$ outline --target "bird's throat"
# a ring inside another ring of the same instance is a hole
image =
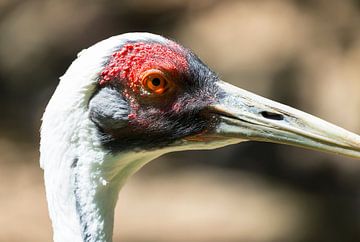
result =
[[[90,242],[93,241],[112,241],[113,222],[114,216],[114,211],[120,186],[121,185],[114,182],[107,181],[107,179],[100,176],[91,174],[91,167],[82,167],[78,163],[73,169],[73,188],[74,186],[73,194],[75,202],[75,209],[79,224],[82,241]]]
[[[141,155],[132,155],[131,159],[120,154],[116,157],[107,158],[104,162],[106,166],[94,164],[90,165],[86,162],[84,163],[79,160],[73,168],[73,174],[75,207],[76,212],[79,220],[82,240],[88,242],[108,242],[112,241],[114,215],[114,211],[118,198],[118,194],[126,179],[138,170],[145,164],[153,158]]]
[[[54,240],[57,242],[64,242],[68,241],[77,242],[111,242],[113,233],[114,211],[117,201],[119,192],[128,177],[133,174],[154,157],[147,155],[135,153],[131,155],[124,154],[120,154],[116,156],[108,155],[101,162],[94,160],[87,160],[87,157],[101,157],[102,155],[93,154],[89,156],[75,157],[69,171],[51,176],[46,176],[47,184],[47,194],[51,219],[53,224],[54,234]]]

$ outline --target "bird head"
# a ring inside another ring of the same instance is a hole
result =
[[[111,241],[114,212],[118,192],[126,179],[148,161],[164,153],[180,150],[193,149],[211,149],[248,140],[255,140],[287,144],[360,158],[360,137],[352,133],[313,116],[238,88],[223,81],[193,53],[175,42],[154,34],[144,33],[131,33],[108,38],[81,52],[63,76],[44,113],[41,132],[40,159],[44,172],[49,210],[54,230],[54,241]]]
[[[219,92],[216,82],[219,81],[218,77],[190,51],[169,40],[160,43],[150,39],[149,41],[132,42],[125,44],[113,53],[100,75],[98,85],[98,90],[90,102],[90,117],[98,126],[105,145],[112,150],[141,147],[143,149],[159,149],[170,146],[182,146],[184,140],[196,135],[207,132],[215,127],[217,122],[215,115],[211,114],[209,109],[216,100]],[[111,102],[111,106],[103,106],[107,102]]]
[[[214,148],[247,140],[256,140],[288,144],[360,158],[360,140],[358,136],[308,114],[251,93],[226,83],[191,51],[175,42],[155,35],[151,35],[139,40],[130,40],[115,48],[109,57],[104,63],[98,77],[95,91],[89,102],[90,119],[96,124],[102,144],[112,152],[122,151],[126,149],[157,150],[171,151],[185,149]]]

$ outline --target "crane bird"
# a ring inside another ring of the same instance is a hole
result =
[[[128,33],[106,39],[81,52],[62,77],[44,113],[41,131],[40,162],[44,175],[49,212],[54,232],[53,237],[55,242],[112,242],[114,211],[119,191],[127,179],[148,162],[165,153],[182,150],[199,149],[212,149],[249,140],[253,140],[288,144],[347,156],[360,159],[360,136],[305,113],[246,91],[223,81],[193,53],[179,44],[161,36],[149,33]]]

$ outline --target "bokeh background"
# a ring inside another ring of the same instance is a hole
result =
[[[41,171],[38,164],[38,150],[40,119],[45,106],[62,75],[80,50],[110,36],[131,31],[150,31],[175,39],[192,49],[225,80],[251,91],[296,107],[321,117],[360,134],[360,0],[290,0],[286,1],[184,0],[109,0],[97,1],[75,0],[0,0],[0,242],[38,242],[51,241],[51,226],[48,218]],[[183,152],[166,155],[149,164],[133,177],[122,190],[117,208],[114,241],[139,242],[188,242],[215,242],[219,241],[254,242],[286,241],[293,242],[353,242],[360,241],[360,161],[284,146],[249,142],[213,151],[201,151]]]

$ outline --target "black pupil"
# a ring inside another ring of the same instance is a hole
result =
[[[155,86],[159,86],[161,82],[162,81],[158,78],[154,78],[153,80],[152,78],[152,84]]]

